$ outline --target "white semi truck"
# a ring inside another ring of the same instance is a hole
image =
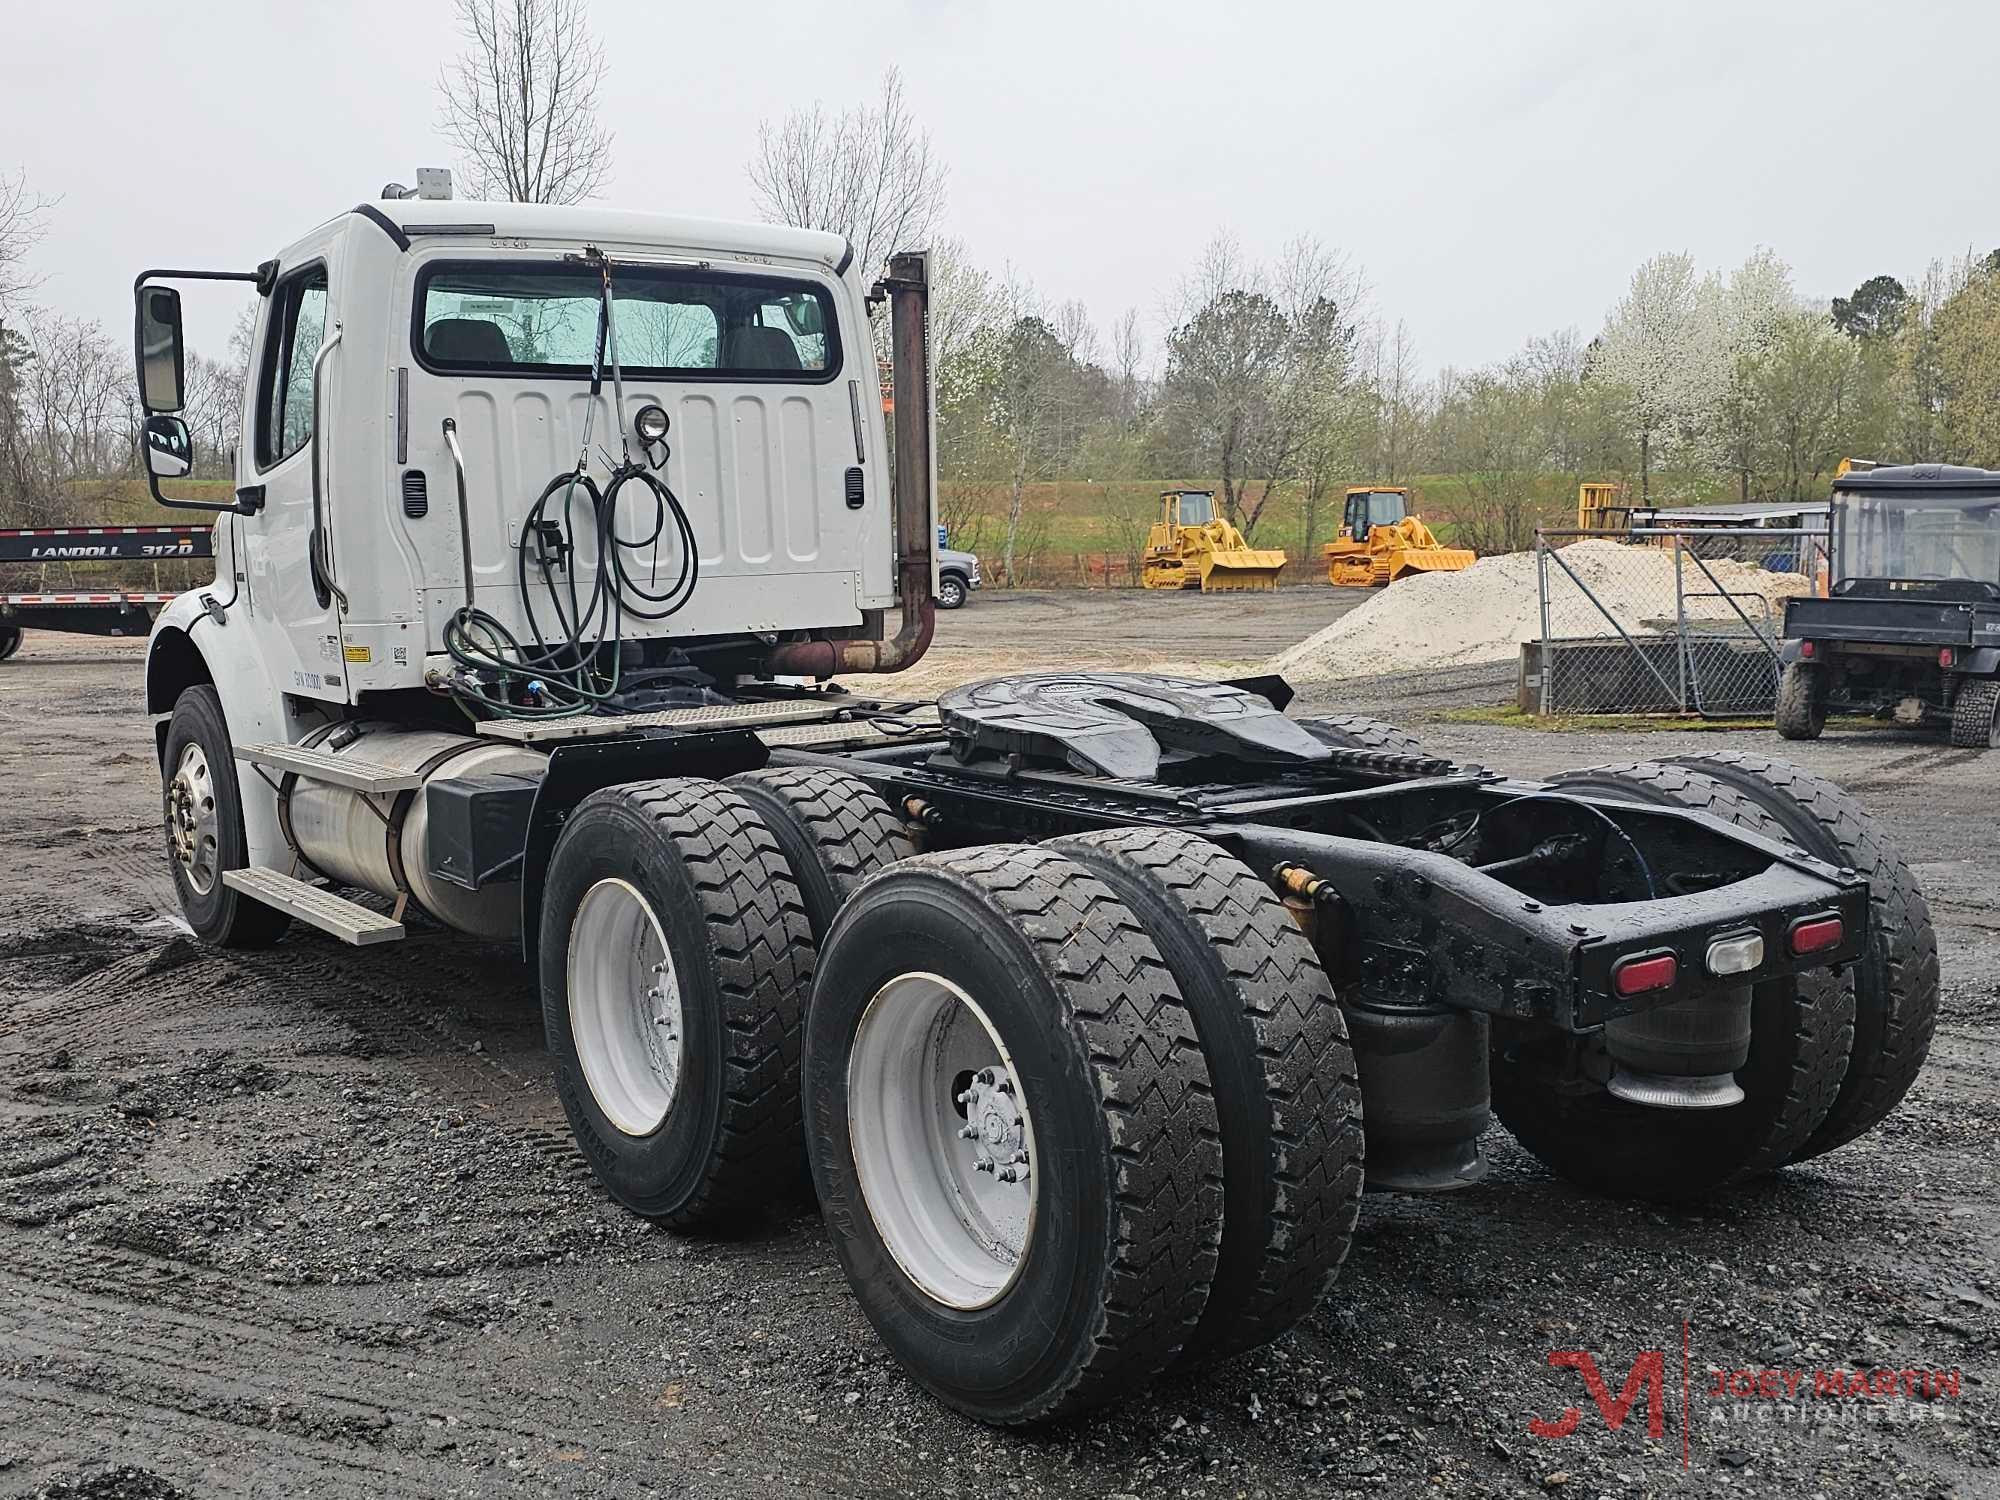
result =
[[[1527,783],[1432,757],[1400,730],[1352,715],[1288,719],[1285,684],[1056,673],[975,683],[926,704],[847,691],[830,680],[903,669],[929,644],[937,579],[925,255],[898,253],[875,281],[839,235],[574,208],[454,202],[438,196],[358,204],[248,272],[146,271],[137,280],[137,354],[155,496],[187,472],[178,279],[249,281],[260,299],[234,498],[215,518],[216,582],[175,599],[152,632],[145,695],[158,727],[166,840],[184,916],[203,941],[267,946],[300,922],[357,945],[443,928],[519,944],[538,981],[558,1088],[580,1147],[617,1201],[688,1232],[742,1218],[796,1181],[803,1157],[854,1293],[896,1356],[940,1398],[989,1422],[1032,1422],[1110,1400],[1165,1368],[1221,1358],[1274,1339],[1316,1307],[1346,1253],[1362,1188],[1442,1192],[1478,1179],[1493,1114],[1554,1169],[1596,1191],[1681,1200],[1839,1147],[1892,1110],[1922,1063],[1936,1002],[1936,944],[1910,871],[1847,797],[1792,767],[1731,753]],[[878,392],[869,303],[887,300],[895,369],[893,450]]]

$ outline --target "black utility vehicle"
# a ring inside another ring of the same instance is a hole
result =
[[[1848,473],[1835,482],[1831,520],[1831,585],[1828,598],[1798,598],[1788,602],[1776,718],[1779,733],[1787,739],[1816,739],[1829,713],[1865,714],[1906,724],[1948,726],[1952,745],[1973,748],[2000,748],[2000,471],[1945,465],[1912,465]]]

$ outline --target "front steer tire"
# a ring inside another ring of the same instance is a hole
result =
[[[1792,1161],[1834,1104],[1853,1039],[1854,1000],[1846,983],[1824,971],[1757,984],[1752,991],[1750,1057],[1734,1075],[1745,1099],[1724,1108],[1681,1110],[1635,1105],[1575,1076],[1565,1065],[1570,1039],[1544,1028],[1495,1019],[1490,1060],[1494,1113],[1528,1151],[1559,1175],[1593,1192],[1668,1202],[1689,1201]],[[1786,834],[1758,803],[1728,784],[1683,766],[1641,762],[1566,773],[1555,779],[1565,789],[1696,810],[1782,843]]]
[[[181,909],[197,939],[224,949],[257,949],[271,946],[283,937],[291,924],[289,914],[262,904],[222,882],[222,873],[248,866],[247,839],[231,738],[217,692],[211,684],[186,688],[176,701],[165,740],[162,767],[162,809],[167,855]],[[175,849],[176,781],[201,827],[191,842],[208,845],[203,856],[185,861]]]
[[[1809,1139],[1790,1155],[1793,1162],[1813,1158],[1857,1138],[1885,1118],[1907,1093],[1925,1062],[1935,1026],[1939,996],[1939,965],[1933,920],[1917,879],[1877,822],[1844,789],[1789,762],[1735,751],[1715,751],[1671,757],[1672,763],[1721,781],[1760,804],[1798,846],[1827,863],[1859,872],[1869,884],[1869,937],[1862,957],[1838,983],[1853,992],[1853,1038],[1849,1064],[1832,1105]]]
[[[569,818],[551,856],[543,900],[539,953],[544,1023],[558,1091],[576,1139],[604,1188],[623,1206],[679,1230],[733,1227],[776,1196],[776,1186],[794,1178],[802,1144],[798,1092],[803,1013],[816,951],[803,900],[774,838],[745,801],[719,782],[667,779],[614,786],[589,795]],[[585,897],[601,886],[614,894],[620,884],[637,895],[664,938],[679,1009],[678,1068],[665,1117],[649,1130],[615,1124],[616,1095],[597,1096],[580,1053],[571,979],[591,957],[587,946],[571,951]]]
[[[1225,1220],[1214,1291],[1180,1362],[1186,1364],[1225,1358],[1274,1341],[1310,1312],[1330,1287],[1350,1247],[1363,1186],[1361,1095],[1344,1017],[1319,960],[1271,888],[1224,848],[1179,830],[1130,828],[1057,838],[1046,844],[1092,870],[1133,912],[1157,945],[1198,1029],[1214,1087],[1225,1161]]]
[[[823,950],[806,1031],[805,1092],[812,1169],[827,1225],[853,1294],[886,1345],[916,1380],[949,1406],[988,1423],[1025,1424],[1068,1415],[1117,1399],[1169,1365],[1196,1329],[1214,1277],[1223,1221],[1223,1161],[1210,1078],[1194,1024],[1154,943],[1113,891],[1081,865],[1046,847],[996,845],[906,860],[866,881],[841,910]],[[1001,1203],[970,1164],[992,1135],[965,1142],[950,1108],[980,1075],[950,1069],[984,1065],[952,1040],[966,1035],[995,1054],[981,1086],[997,1077],[1029,1123],[1027,1175]],[[979,1204],[1026,1217],[1019,1243],[982,1236]]]

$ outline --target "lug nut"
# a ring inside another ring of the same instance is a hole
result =
[[[982,1158],[975,1162],[975,1170],[982,1172],[993,1172],[995,1169],[995,1164],[990,1160]]]

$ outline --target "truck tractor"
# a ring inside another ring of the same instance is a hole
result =
[[[1830,521],[1830,586],[1825,597],[1800,597],[1787,601],[1776,712],[1777,729],[1787,739],[1817,739],[1829,713],[1871,716],[1907,725],[1945,728],[1954,747],[2000,748],[2000,471],[1946,465],[1862,466],[1848,462],[1834,482]]]
[[[805,1170],[855,1298],[915,1382],[979,1420],[1018,1425],[1077,1412],[1278,1338],[1324,1299],[1354,1236],[1362,1192],[1464,1191],[1485,1171],[1482,1139],[1495,1116],[1552,1170],[1593,1192],[1681,1202],[1837,1148],[1883,1119],[1917,1074],[1936,1008],[1936,945],[1915,880],[1883,835],[1840,790],[1786,765],[1731,752],[1524,780],[1431,754],[1405,732],[1346,712],[1291,717],[1285,682],[1056,671],[975,682],[922,702],[891,689],[932,639],[936,553],[927,255],[903,251],[870,277],[838,234],[611,211],[422,198],[359,203],[248,271],[146,270],[136,281],[136,336],[149,472],[165,504],[185,468],[180,281],[224,277],[254,287],[258,312],[234,496],[215,517],[216,580],[173,601],[151,634],[144,693],[157,727],[167,853],[187,924],[210,945],[513,942],[536,986],[559,1100],[604,1193],[685,1234],[740,1224],[804,1187]],[[886,304],[897,394],[891,432],[878,403],[870,308]]]

